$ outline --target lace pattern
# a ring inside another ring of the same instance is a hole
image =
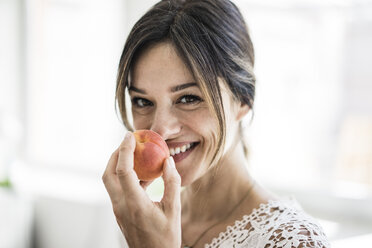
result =
[[[210,244],[205,245],[205,248],[257,248],[307,248],[311,247],[322,248],[328,248],[330,245],[322,229],[315,219],[305,213],[294,199],[285,200],[270,201],[266,204],[261,204],[258,208],[254,209],[250,215],[245,215],[241,220],[237,220],[233,226],[228,226],[225,232],[220,233],[218,237],[213,239]]]

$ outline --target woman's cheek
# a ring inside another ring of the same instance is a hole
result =
[[[151,123],[149,117],[145,115],[141,115],[133,113],[133,121],[134,129],[138,130],[141,129],[150,129],[151,125],[150,127]]]
[[[198,122],[196,123],[208,122],[210,122],[212,117],[211,113],[208,108],[208,107],[202,105],[202,106],[196,108],[192,110],[186,111],[180,111],[179,114],[179,118],[181,119],[185,119],[190,122],[191,119],[194,124],[196,120]]]

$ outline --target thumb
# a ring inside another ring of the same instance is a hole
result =
[[[165,214],[176,215],[180,213],[181,207],[181,199],[180,195],[181,187],[181,179],[179,174],[175,166],[175,163],[171,155],[167,160],[166,158],[163,168],[164,191],[164,195],[161,201],[163,203],[164,207]]]

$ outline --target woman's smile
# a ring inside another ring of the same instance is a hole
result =
[[[173,158],[175,162],[176,163],[181,161],[188,157],[192,152],[195,148],[200,142],[171,142],[173,143],[168,143],[170,154]]]

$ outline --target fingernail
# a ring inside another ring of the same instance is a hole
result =
[[[125,136],[125,140],[128,140],[131,136],[131,132],[129,131],[128,130]]]
[[[176,169],[175,168],[175,164],[174,160],[172,156],[171,156],[168,158],[169,164],[171,167],[172,168]]]

